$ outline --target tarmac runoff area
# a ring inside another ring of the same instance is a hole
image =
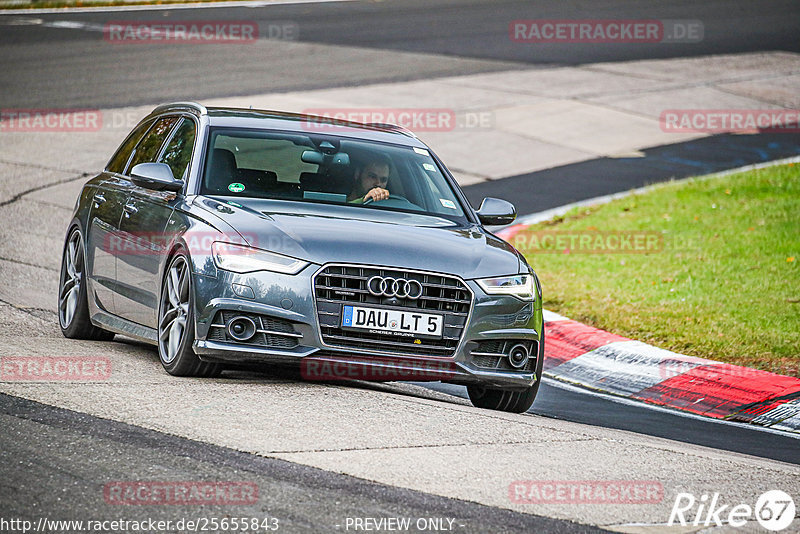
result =
[[[111,369],[106,379],[86,382],[1,382],[0,392],[190,439],[433,494],[631,532],[666,523],[677,494],[718,492],[727,503],[754,503],[765,490],[779,488],[792,495],[800,494],[800,466],[635,434],[530,415],[503,414],[474,409],[464,400],[407,384],[328,385],[238,372],[216,380],[179,380],[164,374],[154,349],[133,342],[95,343],[67,340],[59,333],[54,311],[60,253],[67,221],[83,181],[101,167],[132,125],[153,107],[103,110],[104,124],[98,131],[77,133],[0,132],[0,310],[6,323],[0,338],[2,356],[84,356],[108,358]],[[608,155],[630,154],[640,149],[706,135],[665,133],[659,126],[660,110],[675,108],[797,108],[800,80],[800,55],[775,53],[628,63],[468,76],[399,84],[228,99],[203,103],[300,111],[323,107],[448,107],[463,111],[491,111],[494,122],[484,131],[421,132],[420,136],[453,168],[462,184],[466,185]],[[664,491],[659,502],[585,504],[563,503],[531,504],[512,498],[521,481],[658,481]]]

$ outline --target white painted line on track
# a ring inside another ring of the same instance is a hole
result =
[[[783,431],[742,422],[729,421],[691,413],[653,404],[601,392],[558,380],[544,374],[542,378],[548,385],[570,391],[599,397],[609,401],[636,407],[644,407],[648,409],[670,414],[694,419],[706,422],[738,427],[739,428],[758,431],[792,438],[800,440],[800,434],[792,432]]]
[[[219,8],[242,7],[257,8],[281,5],[324,3],[351,2],[356,0],[261,0],[247,1],[237,0],[236,1],[204,2],[177,4],[145,5],[108,6],[86,7],[72,7],[37,9],[33,8],[27,8],[0,10],[0,16],[7,15],[63,14],[68,13],[92,13],[132,11],[157,11],[187,9],[200,9]]]
[[[73,21],[61,21],[45,22],[43,21],[41,25],[47,27],[63,29],[70,29],[92,31],[103,33],[105,30],[105,25],[101,24],[77,22]]]

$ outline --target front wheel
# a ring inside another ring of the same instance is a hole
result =
[[[69,232],[63,253],[59,287],[58,306],[59,323],[63,335],[68,338],[107,341],[113,339],[114,333],[106,331],[92,324],[89,317],[88,300],[86,285],[86,267],[83,241],[83,237],[80,229],[76,227]]]
[[[208,377],[218,376],[221,371],[221,365],[201,361],[191,348],[194,340],[194,326],[193,297],[190,266],[187,256],[182,252],[178,252],[171,260],[165,274],[161,294],[158,318],[158,352],[163,367],[170,374],[176,376],[185,376]]]
[[[542,376],[544,353],[544,328],[540,340],[536,368],[536,382],[531,386],[522,390],[507,390],[487,388],[480,386],[468,386],[468,393],[470,400],[475,407],[517,413],[525,413],[530,409],[537,395]]]
[[[528,411],[534,402],[538,389],[538,379],[535,385],[523,390],[506,390],[486,388],[479,386],[468,386],[468,393],[470,400],[475,407],[517,413],[523,413]]]

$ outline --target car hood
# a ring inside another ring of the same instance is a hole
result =
[[[397,267],[455,274],[467,279],[518,273],[521,266],[516,252],[511,246],[477,225],[461,226],[441,218],[375,209],[302,203],[236,199],[234,205],[220,199],[203,197],[200,202],[203,207],[232,226],[249,245],[322,265],[326,263],[348,263]]]

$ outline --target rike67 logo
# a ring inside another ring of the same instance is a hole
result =
[[[725,524],[735,527],[742,527],[754,520],[763,528],[773,532],[779,532],[789,527],[795,519],[796,511],[795,504],[791,496],[780,490],[770,490],[759,496],[754,507],[746,503],[735,504],[724,503],[718,492],[711,495],[703,494],[699,499],[690,493],[679,493],[676,497],[667,525],[672,526],[677,523],[683,526],[700,526],[707,527],[714,526],[721,527]]]

